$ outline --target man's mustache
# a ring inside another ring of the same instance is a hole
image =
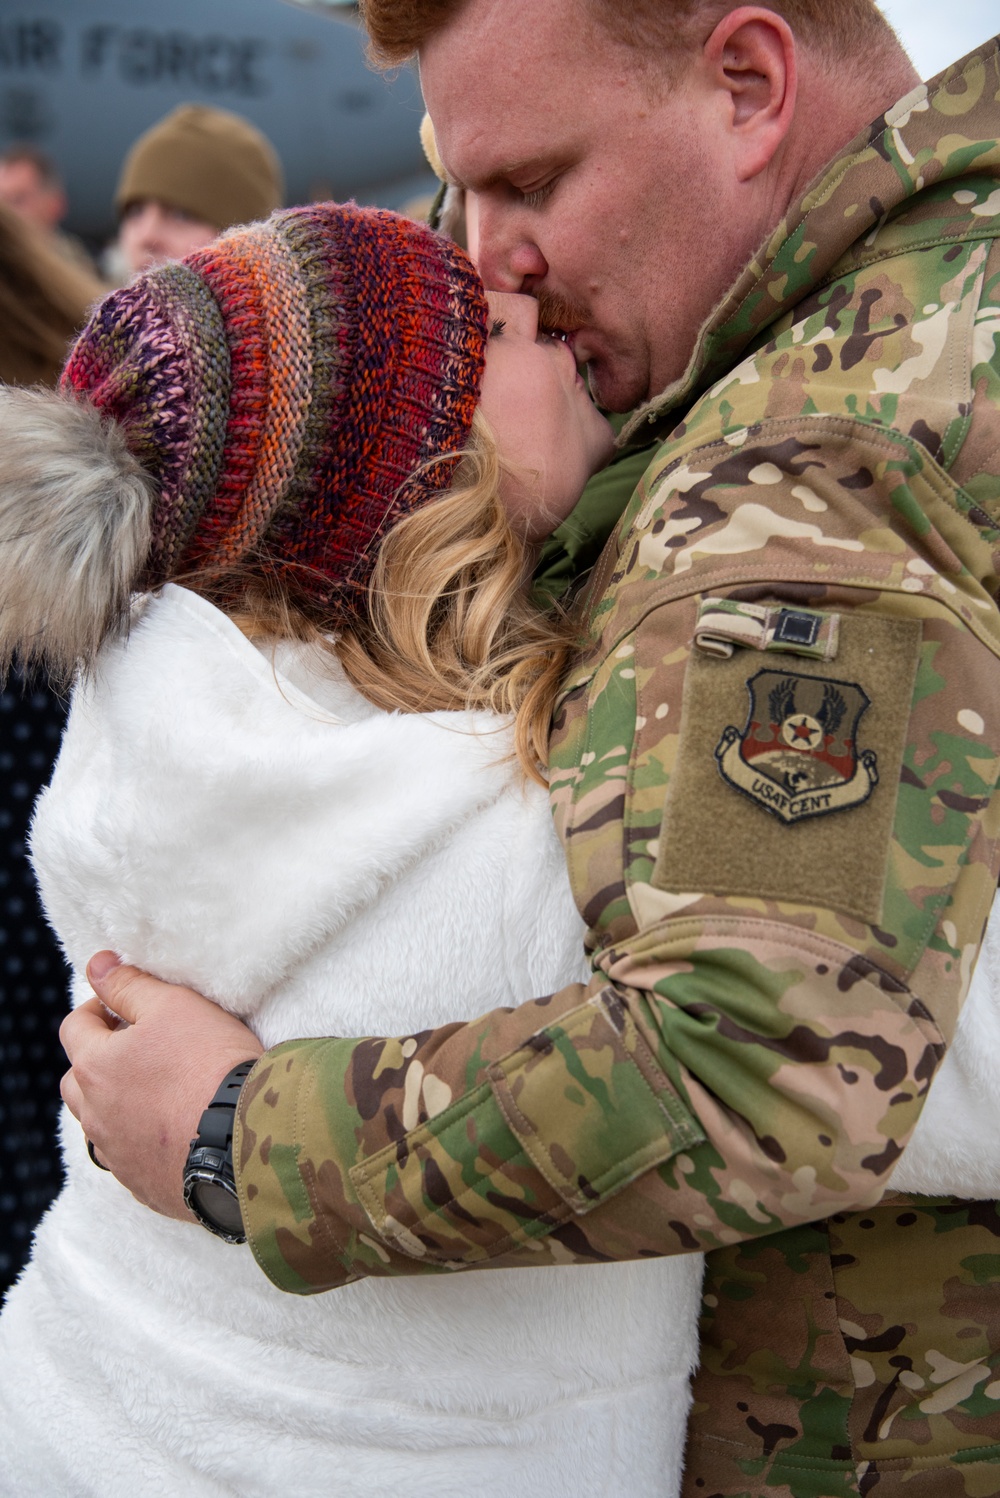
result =
[[[558,330],[571,333],[586,325],[590,321],[588,311],[579,304],[543,286],[536,294],[539,310],[539,331],[549,332]]]

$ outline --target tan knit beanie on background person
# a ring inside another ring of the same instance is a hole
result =
[[[244,118],[231,112],[199,104],[181,105],[137,139],[125,159],[115,197],[116,208],[121,215],[131,203],[152,198],[222,230],[266,217],[283,203],[283,174],[276,152],[265,136]]]

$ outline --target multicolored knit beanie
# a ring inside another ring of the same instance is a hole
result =
[[[487,332],[487,306],[479,278],[465,254],[424,226],[384,210],[326,204],[276,213],[266,222],[234,230],[182,261],[153,271],[102,301],[69,356],[62,385],[120,424],[129,450],[153,482],[152,543],[141,584],[145,589],[190,573],[217,573],[259,558],[331,612],[358,601],[367,583],[379,539],[394,522],[448,484],[455,463],[430,461],[459,452],[466,443],[480,392]]]
[[[66,363],[61,393],[0,388],[0,673],[15,656],[66,676],[93,659],[109,634],[126,624],[133,593],[183,578],[216,596],[231,597],[248,574],[276,576],[292,600],[314,606],[331,626],[361,609],[380,539],[393,524],[447,486],[469,436],[481,386],[487,334],[487,305],[480,280],[464,252],[426,227],[385,211],[327,204],[277,213],[266,222],[235,230],[182,262],[155,270],[100,302]]]

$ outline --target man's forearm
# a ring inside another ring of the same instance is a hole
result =
[[[294,1041],[263,1056],[243,1091],[236,1158],[247,1229],[261,1268],[282,1288],[303,1293],[330,1287],[358,1274],[413,1274],[446,1268],[599,1261],[713,1248],[877,1201],[900,1150],[886,1147],[887,1086],[894,1100],[892,1127],[905,1142],[944,1046],[933,1025],[875,982],[862,977],[847,1004],[837,982],[845,957],[831,942],[785,928],[757,951],[717,944],[716,969],[740,967],[747,985],[744,1033],[734,1035],[717,1009],[673,1003],[669,996],[691,967],[691,933],[677,932],[673,955],[618,955],[591,985],[425,1036],[388,1040]],[[788,1045],[776,1044],[772,1017],[780,1009]],[[752,966],[760,973],[756,995],[748,983]],[[832,1034],[825,1017],[835,1012],[840,1032]]]

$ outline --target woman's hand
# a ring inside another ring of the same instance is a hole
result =
[[[99,1159],[140,1202],[167,1216],[194,1221],[183,1200],[182,1179],[188,1152],[202,1113],[225,1075],[238,1064],[264,1051],[258,1039],[242,1022],[192,990],[160,982],[136,968],[121,965],[113,953],[102,952],[93,957],[86,972],[97,997],[76,1009],[62,1022],[60,1038],[71,1064],[61,1083],[61,1095],[96,1150]]]

